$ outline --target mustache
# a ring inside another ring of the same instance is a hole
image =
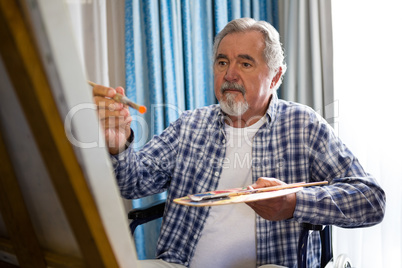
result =
[[[223,83],[220,90],[221,90],[222,95],[223,94],[225,90],[229,90],[229,89],[233,90],[234,89],[240,91],[244,96],[245,94],[245,90],[244,86],[234,82],[232,82],[227,81]]]

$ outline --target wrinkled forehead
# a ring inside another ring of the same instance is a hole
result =
[[[257,31],[248,31],[246,32],[239,32],[231,33],[223,37],[217,48],[216,55],[214,55],[214,61],[220,58],[229,57],[238,57],[255,61],[258,60],[265,59],[264,55],[265,45],[264,37],[262,33]]]

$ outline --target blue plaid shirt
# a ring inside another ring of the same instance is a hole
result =
[[[334,133],[333,129],[314,110],[299,104],[280,100],[274,95],[267,111],[267,122],[259,129],[254,138],[252,146],[252,176],[254,182],[260,177],[273,177],[288,183],[320,181],[328,180],[329,186],[305,188],[297,193],[297,203],[292,219],[284,221],[268,221],[256,216],[257,265],[274,264],[290,267],[297,267],[297,244],[302,222],[326,225],[334,225],[349,228],[374,225],[383,219],[385,207],[385,194],[373,177],[366,173],[353,155]],[[200,208],[178,205],[171,201],[175,198],[216,189],[222,170],[225,148],[224,116],[218,104],[185,112],[160,135],[156,136],[139,151],[135,152],[131,147],[112,158],[118,183],[123,197],[131,199],[138,198],[168,190],[168,196],[165,213],[157,248],[157,257],[167,261],[189,266],[198,241],[209,213],[209,206]],[[313,234],[308,244],[308,267],[320,267],[320,239],[318,234]]]

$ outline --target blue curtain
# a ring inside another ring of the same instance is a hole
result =
[[[132,125],[135,135],[135,148],[139,149],[154,135],[160,134],[172,121],[176,120],[182,111],[216,103],[213,86],[212,51],[214,36],[231,20],[242,17],[251,17],[257,20],[266,20],[278,29],[278,5],[277,0],[125,0],[125,44],[126,66],[126,95],[137,103],[145,105],[149,111],[144,115],[140,115],[134,111],[130,111],[134,119]],[[138,227],[135,233],[136,246],[139,259],[155,258],[155,247],[160,228],[161,220]],[[156,200],[166,198],[166,192],[157,195],[133,201],[133,207],[143,207]]]

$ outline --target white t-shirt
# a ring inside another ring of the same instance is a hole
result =
[[[255,212],[245,204],[241,204],[217,206],[213,206],[205,223],[203,231],[195,250],[195,253],[190,264],[190,268],[220,267],[221,268],[247,268],[256,266],[256,249]],[[226,155],[219,184],[217,189],[221,190],[230,188],[245,187],[252,184],[252,141],[256,133],[265,121],[265,116],[253,125],[246,128],[234,128],[226,125]]]

